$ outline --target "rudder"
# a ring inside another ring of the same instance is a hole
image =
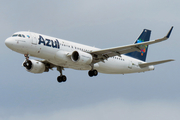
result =
[[[145,49],[141,49],[141,52],[138,52],[136,51],[125,54],[126,55],[140,60],[145,61],[146,61],[147,52],[148,50],[148,46],[144,46],[147,47]],[[150,40],[151,30],[146,29],[145,28],[139,37],[135,42],[134,44],[141,43],[142,42],[146,42]]]

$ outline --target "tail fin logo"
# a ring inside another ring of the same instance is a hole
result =
[[[146,50],[148,46],[147,45],[143,45],[140,47],[146,47],[143,49],[141,49],[141,56],[143,56],[146,51]],[[141,43],[145,41],[140,39],[139,39],[138,38],[137,43]]]

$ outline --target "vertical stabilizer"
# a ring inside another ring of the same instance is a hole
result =
[[[146,61],[147,52],[148,50],[148,46],[145,46],[145,48],[140,50],[142,51],[140,52],[138,52],[136,51],[125,54],[126,55],[140,60],[145,61]],[[135,42],[135,45],[137,43],[146,42],[150,40],[151,30],[144,29],[140,36],[139,37]]]

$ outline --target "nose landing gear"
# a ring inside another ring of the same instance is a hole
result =
[[[26,59],[24,63],[23,64],[24,67],[29,70],[32,68],[32,63],[29,59],[29,55],[28,54],[24,54],[25,59]]]

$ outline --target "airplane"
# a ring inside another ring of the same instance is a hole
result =
[[[104,49],[101,49],[69,41],[37,33],[26,31],[22,31],[14,33],[11,37],[7,38],[5,41],[6,46],[12,50],[19,53],[24,54],[25,58],[24,62],[22,64],[28,72],[35,73],[40,73],[47,72],[51,69],[56,68],[60,72],[60,76],[57,77],[57,81],[60,83],[62,82],[66,82],[67,78],[62,72],[65,68],[69,68],[77,70],[89,70],[88,74],[90,77],[97,76],[98,72],[108,74],[120,74],[137,73],[154,70],[155,69],[154,65],[156,65],[167,62],[174,61],[173,59],[164,60],[153,62],[145,62],[149,45],[167,40],[170,36],[173,29],[173,25],[165,37],[159,39],[148,41],[150,40],[151,30],[144,29],[134,44],[127,45]],[[43,60],[39,60],[29,59],[29,55],[30,56],[42,59]]]

